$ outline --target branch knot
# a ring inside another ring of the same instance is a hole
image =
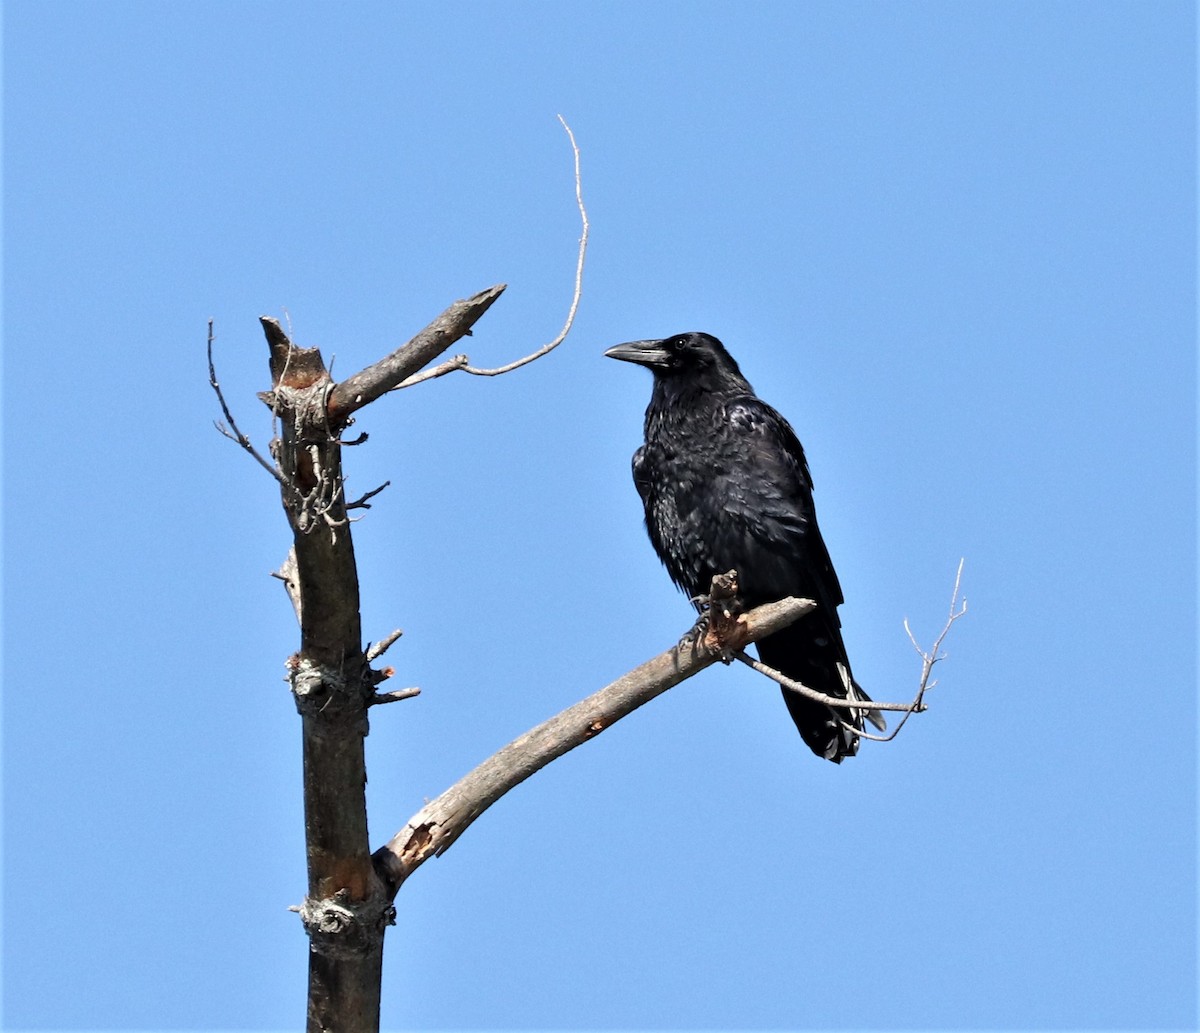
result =
[[[288,659],[289,682],[299,714],[303,717],[317,717],[327,720],[339,718],[356,718],[365,721],[365,713],[368,700],[373,694],[373,688],[365,684],[364,679],[348,679],[340,669],[324,666],[301,654],[295,654]]]
[[[364,901],[351,901],[345,890],[340,890],[331,898],[316,900],[309,898],[297,909],[314,952],[329,957],[351,960],[361,958],[365,953],[381,947],[384,930],[395,923],[396,910],[382,895],[376,894]]]

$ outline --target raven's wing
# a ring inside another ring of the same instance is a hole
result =
[[[768,579],[779,595],[811,592],[836,627],[840,624],[836,610],[844,602],[842,590],[816,520],[812,479],[802,445],[788,422],[775,409],[752,394],[734,396],[724,405],[719,416],[735,437],[739,453],[744,453],[747,465],[729,475],[729,483],[721,486],[726,505],[756,540],[758,547],[778,557],[783,569]]]
[[[760,591],[769,584],[771,596],[810,595],[818,604],[818,611],[797,625],[758,643],[758,652],[765,663],[831,696],[870,698],[853,679],[841,637],[837,607],[844,602],[841,587],[817,524],[812,494],[813,484],[803,448],[787,420],[754,395],[742,395],[728,401],[722,415],[748,459],[747,476],[730,478],[731,484],[724,486],[727,503],[759,547],[746,550],[748,575],[758,574]],[[857,738],[826,707],[784,689],[783,696],[801,734],[816,753],[836,762],[857,750]],[[863,712],[851,711],[844,715],[861,730]],[[885,724],[875,712],[865,714],[881,731]]]

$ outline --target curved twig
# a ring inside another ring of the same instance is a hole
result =
[[[485,368],[472,366],[467,355],[457,355],[439,365],[411,376],[397,386],[405,388],[458,371],[477,376],[498,376],[512,371],[532,362],[550,352],[563,342],[572,328],[581,299],[583,274],[589,233],[589,222],[582,196],[580,162],[580,153],[572,129],[562,116],[558,115],[558,119],[568,135],[574,158],[574,173],[576,200],[581,219],[582,229],[579,245],[573,295],[566,320],[559,334],[551,341],[529,354],[499,367]]]

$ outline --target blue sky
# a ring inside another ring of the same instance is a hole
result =
[[[284,316],[346,376],[403,342],[453,300],[500,281],[511,286],[467,343],[477,362],[502,363],[553,337],[567,312],[579,229],[560,111],[579,136],[592,239],[578,324],[554,355],[503,379],[446,378],[380,401],[360,415],[370,443],[347,454],[351,491],[394,482],[355,529],[367,637],[405,628],[389,659],[422,697],[375,713],[368,745],[372,841],[380,845],[423,803],[511,738],[672,643],[692,619],[647,545],[629,472],[650,378],[600,354],[617,341],[697,329],[722,337],[760,393],[790,418],[810,454],[823,530],[848,597],[842,616],[857,678],[877,697],[906,698],[919,670],[900,621],[928,642],[941,626],[959,557],[971,614],[953,633],[928,714],[839,768],[817,761],[799,741],[774,687],[744,669],[714,669],[674,690],[515,790],[402,889],[385,959],[384,1026],[392,1028],[1192,1029],[1196,1026],[1195,15],[1189,3],[191,4],[11,2],[4,7],[4,1018],[8,1028],[296,1028],[302,1020],[306,944],[294,913],[304,889],[298,722],[282,676],[297,630],[274,570],[289,544],[274,484],[211,427],[219,412],[205,379],[205,321],[215,319],[220,377],[244,428],[265,445],[270,421],[253,394],[269,385],[258,315]]]

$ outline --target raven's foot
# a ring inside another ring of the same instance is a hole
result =
[[[714,576],[711,583],[709,595],[696,597],[693,601],[701,611],[694,626],[680,641],[680,648],[702,649],[706,652],[719,654],[725,664],[731,663],[734,655],[746,645],[744,627],[740,621],[744,607],[738,593],[738,580],[736,570]]]
[[[677,650],[696,653],[703,647],[709,632],[710,624],[707,597],[695,597],[692,601],[696,604],[700,612],[693,626],[682,636],[677,645]]]

